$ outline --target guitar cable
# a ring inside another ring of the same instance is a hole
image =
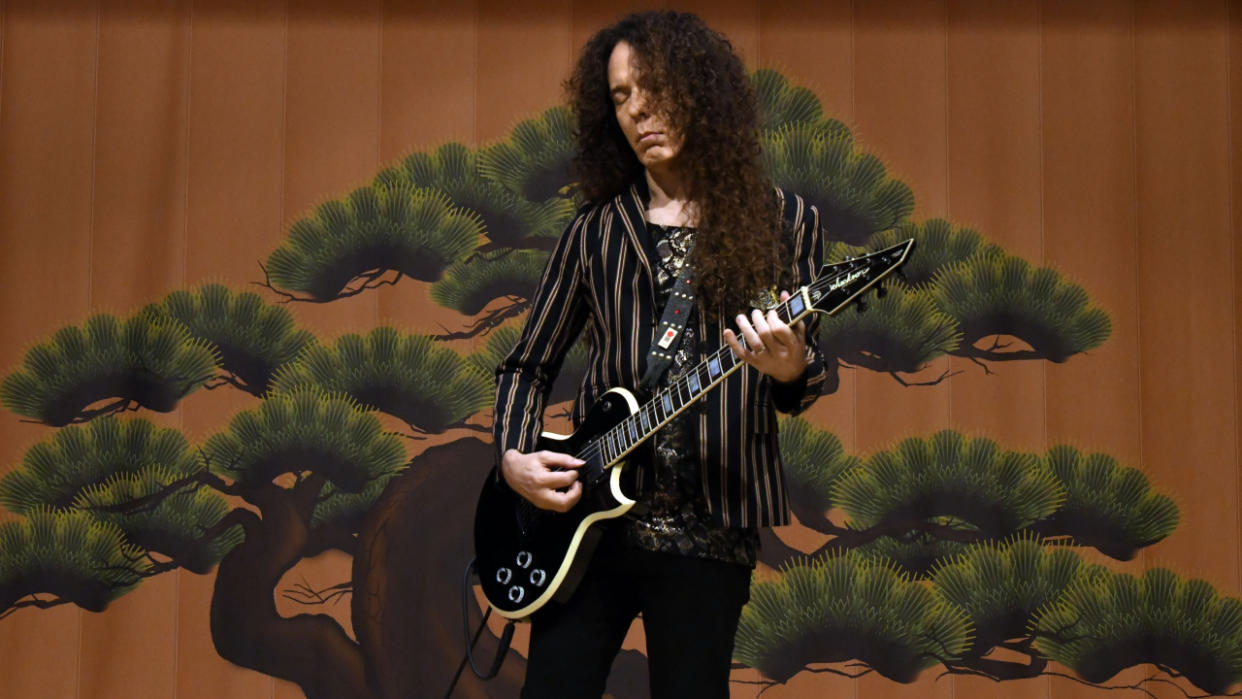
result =
[[[486,673],[479,671],[473,654],[474,648],[487,625],[487,621],[492,611],[490,606],[485,610],[480,624],[472,636],[468,622],[473,590],[472,579],[475,573],[475,558],[466,565],[462,591],[462,626],[466,651],[443,698],[449,699],[467,663],[476,677],[482,680],[490,680],[497,675],[507,655],[515,629],[516,622],[510,619],[501,633],[498,649],[489,669]]]

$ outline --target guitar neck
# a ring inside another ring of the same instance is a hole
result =
[[[618,462],[685,410],[696,400],[704,396],[745,363],[736,356],[728,345],[724,345],[705,360],[681,376],[670,385],[657,393],[635,413],[595,440],[606,468]],[[783,322],[792,325],[815,310],[810,305],[805,287],[796,294],[772,308]],[[745,338],[739,335],[738,340],[743,347],[747,347]]]

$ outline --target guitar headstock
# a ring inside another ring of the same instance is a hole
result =
[[[824,265],[816,281],[805,288],[806,296],[813,310],[833,315],[898,269],[906,261],[916,242],[911,238],[890,247],[858,257]]]

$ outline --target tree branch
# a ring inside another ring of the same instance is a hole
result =
[[[467,330],[461,331],[450,331],[441,324],[446,333],[439,335],[433,335],[432,339],[443,341],[466,339],[471,339],[480,335],[485,335],[511,318],[515,317],[525,311],[530,303],[529,299],[513,300],[507,305],[493,310],[467,325]]]
[[[311,587],[305,582],[296,583],[292,588],[281,593],[284,598],[302,605],[321,605],[331,602],[338,602],[344,597],[353,594],[353,584],[351,580],[317,590]]]
[[[14,603],[2,612],[0,612],[0,620],[4,619],[20,609],[32,607],[40,609],[46,609],[71,603],[69,601],[60,598],[56,598],[49,600],[41,600],[32,593],[29,600],[21,600]]]

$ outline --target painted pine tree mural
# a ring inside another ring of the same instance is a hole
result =
[[[483,424],[491,401],[491,370],[513,342],[549,250],[579,204],[571,171],[572,119],[561,107],[519,124],[505,141],[476,148],[455,142],[413,154],[377,173],[371,184],[331,199],[290,226],[286,240],[262,262],[264,295],[212,284],[171,294],[126,318],[100,314],[38,342],[0,384],[0,400],[17,417],[59,428],[0,481],[0,503],[21,518],[0,526],[0,617],[68,603],[97,612],[150,577],[178,569],[217,576],[209,616],[216,650],[233,663],[298,684],[308,697],[440,696],[460,658],[460,580],[452,568],[470,560],[473,499],[494,458]],[[1178,508],[1137,470],[1109,456],[1062,444],[1037,455],[953,431],[913,436],[873,454],[849,454],[836,436],[795,417],[782,422],[782,439],[793,508],[800,524],[828,537],[820,550],[805,555],[767,534],[761,556],[779,575],[755,584],[738,633],[735,661],[775,685],[808,671],[913,681],[924,673],[972,674],[999,681],[1059,673],[1103,688],[1126,667],[1148,663],[1183,694],[1226,693],[1242,680],[1242,603],[1191,577],[1158,568],[1136,578],[1087,561],[1084,548],[1121,562],[1167,537],[1178,525]],[[942,219],[913,220],[914,193],[856,143],[848,126],[825,115],[816,95],[765,69],[753,75],[763,108],[765,161],[776,183],[805,195],[822,212],[830,261],[914,237],[918,251],[884,295],[867,298],[867,309],[823,319],[820,340],[832,370],[885,373],[911,390],[948,379],[920,374],[938,356],[962,356],[990,374],[1009,361],[1067,361],[1109,339],[1110,322],[1081,286],[991,245],[981,233]],[[432,337],[385,326],[325,343],[297,326],[285,304],[323,305],[407,280],[430,282],[429,301],[460,314],[460,324]],[[195,390],[241,391],[259,401],[199,444],[143,418],[143,411],[168,412]],[[282,574],[326,550],[352,556],[351,579],[327,589],[280,589]],[[321,613],[278,614],[273,599],[283,593],[316,605],[348,599],[352,630]],[[626,651],[609,685],[614,696],[643,696],[642,659]],[[552,393],[553,404],[570,399],[585,364],[580,346],[571,351]],[[515,696],[523,663],[515,653],[491,690]],[[476,338],[474,354],[461,354],[447,341]]]

